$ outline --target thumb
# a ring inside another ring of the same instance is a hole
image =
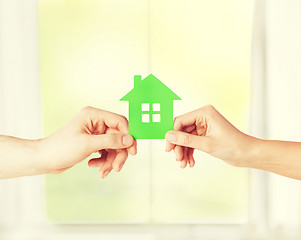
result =
[[[134,140],[132,136],[128,134],[120,133],[113,133],[111,134],[89,135],[90,141],[89,140],[90,145],[93,149],[93,151],[97,151],[103,149],[120,149],[127,148],[133,145],[134,144]]]
[[[168,141],[176,145],[188,147],[200,150],[205,152],[209,152],[209,148],[210,138],[206,136],[201,136],[190,134],[184,132],[178,131],[170,131],[166,133],[165,138]]]

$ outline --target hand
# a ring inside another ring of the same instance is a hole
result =
[[[135,155],[137,151],[136,142],[128,133],[128,122],[125,117],[106,111],[90,107],[87,107],[83,109],[66,124],[47,138],[41,140],[41,153],[42,151],[41,161],[42,167],[49,173],[60,173],[70,168],[88,157],[95,152],[99,152],[101,156],[90,160],[89,167],[100,167],[99,173],[101,178],[105,178],[109,173],[113,169],[120,172],[129,154]]]
[[[210,154],[215,157],[219,158],[232,165],[237,166],[245,166],[247,161],[246,154],[250,149],[251,144],[256,139],[241,132],[222,116],[214,107],[209,105],[194,111],[175,118],[174,123],[174,131],[169,131],[166,135],[167,144],[166,149],[167,152],[174,150],[178,161],[181,161],[181,167],[185,168],[188,162],[191,168],[196,163],[193,156],[194,148]]]

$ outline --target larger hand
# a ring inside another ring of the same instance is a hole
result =
[[[95,152],[100,152],[101,157],[89,160],[89,166],[96,167],[100,167],[100,177],[105,178],[112,169],[120,171],[128,156],[128,153],[135,155],[137,151],[136,148],[136,141],[128,133],[128,122],[125,117],[106,111],[90,107],[87,107],[83,109],[67,123],[62,127],[51,135],[41,141],[42,151],[41,162],[42,168],[46,169],[46,172],[53,173],[60,173],[80,162],[88,157]]]

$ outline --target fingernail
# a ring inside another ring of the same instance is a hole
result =
[[[176,135],[172,133],[167,133],[166,135],[166,139],[169,141],[174,142],[176,139]]]
[[[181,162],[181,168],[184,168],[185,164],[185,161],[183,159]]]
[[[105,171],[104,174],[104,178],[108,177],[107,176],[110,172],[111,171]]]
[[[173,151],[176,159],[176,161],[180,161],[181,160],[178,155],[175,151]]]
[[[124,145],[128,146],[129,144],[130,146],[133,141],[133,137],[129,135],[126,135],[122,137],[122,141]]]

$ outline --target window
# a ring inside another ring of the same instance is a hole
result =
[[[154,103],[153,106],[153,111],[160,111],[160,104],[158,103]]]
[[[142,122],[147,123],[151,122],[150,121],[150,115],[148,114],[142,114]],[[143,112],[149,112],[150,108],[149,105],[151,104],[145,103],[141,104],[142,108],[141,106]]]
[[[149,109],[149,104],[147,103],[143,104],[142,105],[142,111],[149,111],[150,107]]]
[[[152,122],[159,122],[161,121],[160,117],[161,119],[160,114],[152,114]]]
[[[27,177],[16,179],[0,180],[0,210],[1,214],[0,219],[1,230],[0,235],[0,239],[19,239],[21,235],[25,239],[40,239],[45,238],[53,240],[68,239],[98,239],[102,238],[107,239],[152,239],[156,238],[169,239],[220,239],[222,235],[224,239],[242,239],[255,238],[262,239],[269,235],[274,236],[275,233],[285,239],[301,239],[300,234],[300,185],[300,181],[296,181],[278,176],[274,174],[264,174],[263,172],[254,170],[255,172],[251,179],[253,187],[256,191],[252,193],[250,208],[251,215],[255,215],[255,219],[251,216],[252,230],[246,227],[240,228],[241,225],[226,225],[222,224],[210,225],[201,223],[208,223],[214,212],[224,212],[223,204],[218,204],[218,198],[222,198],[225,204],[229,205],[233,198],[227,197],[233,191],[226,186],[233,183],[234,190],[240,190],[246,187],[244,173],[240,175],[236,171],[228,172],[216,162],[212,165],[205,163],[198,167],[196,173],[202,175],[208,170],[213,176],[210,180],[206,175],[198,179],[194,176],[190,178],[189,174],[194,174],[194,170],[189,172],[186,176],[182,170],[166,174],[167,170],[165,164],[158,175],[161,176],[164,171],[167,178],[172,177],[171,181],[175,183],[172,188],[180,188],[176,194],[170,194],[169,191],[163,192],[165,197],[172,195],[169,202],[172,203],[176,201],[185,202],[178,193],[196,192],[188,197],[196,197],[196,193],[200,190],[205,192],[203,196],[215,190],[205,187],[209,185],[217,187],[216,196],[211,195],[207,202],[205,197],[199,199],[191,198],[187,199],[189,204],[197,207],[192,210],[197,213],[197,217],[206,215],[203,222],[189,226],[189,221],[183,221],[184,224],[168,225],[164,226],[136,225],[127,224],[125,225],[115,225],[87,224],[92,215],[103,214],[107,213],[103,211],[98,211],[98,207],[102,207],[100,203],[104,204],[109,202],[108,196],[115,193],[113,188],[123,180],[121,175],[117,175],[110,179],[109,183],[112,187],[104,187],[103,183],[96,178],[91,178],[91,172],[83,172],[86,168],[84,164],[65,174],[69,175],[64,179],[64,175],[54,176],[46,179],[46,208],[48,212],[57,207],[64,207],[67,209],[59,209],[56,211],[62,211],[60,216],[58,213],[52,214],[47,214],[49,218],[57,224],[50,224],[44,221],[43,206],[41,197],[44,197],[42,190],[44,186],[41,176]],[[7,14],[0,14],[2,26],[0,26],[1,40],[2,47],[8,51],[0,51],[1,59],[4,64],[0,65],[1,79],[1,90],[6,94],[0,94],[0,108],[4,110],[0,120],[6,123],[1,125],[3,133],[8,133],[14,135],[21,135],[28,138],[40,135],[38,126],[39,124],[39,108],[38,77],[36,73],[38,68],[35,51],[28,51],[35,48],[36,35],[36,20],[37,14],[35,1],[29,1],[24,4],[17,4],[18,0],[2,1],[0,10]],[[260,81],[256,81],[257,86],[256,91],[261,92],[252,99],[259,104],[254,106],[255,112],[260,114],[254,114],[256,120],[251,123],[258,125],[266,123],[269,127],[269,136],[273,138],[284,138],[296,140],[300,140],[300,131],[297,131],[300,121],[300,112],[294,110],[300,108],[300,102],[296,101],[300,95],[298,91],[300,85],[300,81],[294,77],[300,73],[300,64],[291,64],[296,62],[300,63],[300,54],[296,54],[300,48],[299,32],[294,29],[301,29],[300,25],[301,21],[295,21],[300,18],[298,1],[293,2],[271,1],[265,6],[269,13],[269,18],[267,24],[267,28],[277,26],[276,31],[268,32],[268,44],[269,48],[267,52],[262,51],[262,54],[267,53],[267,63],[272,64],[267,67],[269,84],[267,89],[264,88],[264,83]],[[40,6],[40,19],[45,20],[40,22],[42,33],[42,44],[41,48],[42,52],[42,79],[43,95],[44,117],[48,117],[44,120],[45,126],[44,130],[47,135],[74,113],[83,105],[92,103],[99,106],[105,105],[116,110],[118,107],[109,101],[105,103],[106,98],[101,98],[101,104],[97,96],[78,100],[78,95],[74,93],[80,87],[79,80],[68,83],[63,77],[68,76],[67,72],[75,69],[73,68],[68,69],[68,65],[66,62],[63,69],[55,69],[51,60],[48,67],[47,60],[58,59],[51,51],[60,49],[61,45],[55,46],[59,48],[51,48],[49,52],[45,47],[49,44],[43,37],[49,31],[57,35],[51,35],[49,41],[65,41],[65,47],[68,47],[65,37],[59,40],[54,36],[60,36],[57,31],[61,31],[63,26],[58,25],[54,22],[58,22],[63,19],[60,13],[58,20],[53,18],[46,24],[45,12],[52,11],[62,8],[54,7],[59,2],[56,0],[44,0]],[[127,179],[135,174],[140,174],[139,178],[133,178],[123,186],[127,186],[127,197],[123,198],[118,204],[122,204],[126,201],[132,201],[140,197],[147,195],[147,192],[143,192],[143,188],[139,188],[139,184],[145,186],[145,182],[140,173],[132,171],[133,166],[137,167],[136,163],[127,167],[127,171],[120,174],[128,174]],[[158,204],[157,192],[153,191],[153,195],[148,198],[141,198],[137,206],[139,210],[154,209],[154,204]],[[220,110],[227,113],[233,117],[235,122],[243,122],[243,118],[238,109],[236,104],[231,106],[237,110],[227,109],[226,103]],[[85,4],[92,2],[88,1],[79,5],[80,1],[73,1],[72,7],[77,7],[76,14],[68,15],[74,18],[73,20],[88,9]],[[248,7],[245,1],[241,1],[234,6],[243,13],[239,16],[242,24],[245,24],[244,17],[249,13],[246,10]],[[214,101],[214,105],[221,103],[224,98],[216,96],[207,96],[204,90],[200,99],[205,102]],[[204,185],[198,185],[199,189],[192,188],[187,183],[191,184],[190,180],[208,180]],[[256,64],[258,64],[256,74],[262,74],[262,58],[256,54]],[[188,109],[183,109],[180,104],[175,107],[178,114],[198,107],[198,105],[189,105]],[[16,90],[12,86],[24,84],[24,78],[32,81],[26,81],[27,85],[27,91]],[[110,217],[114,223],[121,219],[120,214],[118,217],[114,212],[106,216],[106,223]],[[222,7],[226,12],[225,20],[227,19],[229,11],[234,5],[232,1],[228,1],[228,5]],[[264,102],[258,100],[258,95],[262,95],[265,100],[268,94],[270,100],[266,106],[261,109]],[[155,186],[149,184],[149,189],[156,189],[162,179],[155,179],[159,176],[155,176],[154,180]],[[140,158],[137,162],[142,161],[144,165],[139,165],[140,169],[138,168],[144,174],[143,168],[152,168],[145,164],[144,158]],[[125,211],[124,204],[121,209],[125,212],[124,216],[131,214],[133,219],[137,211],[133,208],[132,212]],[[158,165],[163,163],[161,158],[152,162],[154,169],[159,169]],[[23,117],[19,118],[14,117],[17,112],[22,117],[25,108],[30,118]],[[131,193],[135,189],[144,193],[133,198]],[[206,155],[201,155],[199,159],[205,162],[210,161],[214,162],[214,159],[207,159]],[[263,34],[261,22],[257,22],[258,18],[257,16],[256,21],[258,25],[254,27]],[[145,205],[141,207],[141,203],[149,199],[153,199],[152,205]],[[291,122],[286,127],[279,132],[279,126],[284,122]],[[265,116],[268,111],[268,122],[259,120],[258,116]],[[283,6],[288,10],[286,11],[287,17],[280,19],[279,15],[283,14]],[[232,206],[226,214],[226,216],[233,216],[233,209],[234,201]],[[258,38],[261,44],[256,45],[256,50],[264,45],[262,38]],[[175,65],[178,61],[181,65],[184,61],[177,60],[177,61],[171,61],[163,67],[169,64]],[[68,108],[58,105],[62,99],[67,101],[62,105],[68,105]],[[97,207],[91,207],[87,208],[86,204],[93,204],[93,197]],[[290,36],[285,41],[279,36],[283,36],[283,32]],[[77,224],[66,225],[57,223],[63,222],[76,222]],[[156,148],[162,145],[155,140],[152,147]],[[217,178],[224,182],[219,186],[214,182]],[[283,97],[279,98],[279,89],[283,89],[283,85],[286,90],[281,92]],[[65,12],[69,9],[63,1],[61,1]],[[184,181],[184,184],[175,181],[175,176],[180,177],[180,181]],[[68,29],[70,35],[74,30],[73,34],[78,35],[75,29]],[[94,223],[100,219],[99,215],[90,221]],[[178,209],[175,210],[183,211],[183,206],[177,203]],[[139,142],[140,149],[149,145]],[[265,1],[258,1],[259,7],[263,7]],[[193,97],[189,98],[185,97],[186,101],[193,103]],[[66,198],[69,194],[79,198],[76,199]],[[43,30],[45,25],[52,27],[45,32]],[[169,179],[163,179],[162,183],[166,186]],[[201,82],[208,84],[210,93],[211,81]],[[207,4],[205,11],[214,12],[213,9],[209,9]],[[203,28],[201,34],[208,32],[209,29]],[[28,41],[24,41],[24,33],[27,33]],[[238,90],[231,85],[227,90]],[[119,183],[112,181],[115,177],[119,178]],[[257,134],[262,134],[262,131],[256,127]],[[58,119],[55,119],[58,112],[63,114],[63,117],[58,115]],[[21,51],[15,51],[19,46],[23,46]],[[27,61],[15,61],[15,59],[27,59]],[[28,99],[25,101],[15,101],[15,99]],[[86,199],[82,199],[85,194],[90,195]],[[280,26],[277,24],[280,20],[284,23]],[[63,54],[64,59],[71,52]],[[215,79],[215,85],[222,83]],[[288,31],[287,26],[295,26]],[[58,77],[62,77],[59,81],[52,77]],[[113,232],[118,232],[117,236],[112,236]],[[104,4],[103,7],[109,8],[109,4]],[[236,187],[239,181],[241,185],[241,188]],[[241,204],[238,200],[244,200],[244,198],[237,200],[237,205]],[[59,26],[58,30],[54,30],[54,26]],[[47,73],[52,74],[48,80]],[[71,95],[62,97],[63,93]],[[277,55],[284,56],[274,58],[275,54]],[[60,99],[54,98],[57,93]],[[75,179],[80,172],[79,180]],[[63,182],[55,181],[56,177]],[[289,72],[291,77],[285,78]],[[22,77],[16,79],[15,74]],[[63,110],[68,110],[68,114],[65,114]],[[205,210],[201,212],[197,206]],[[212,71],[219,69],[215,64],[215,68]],[[234,100],[231,96],[227,101]],[[168,155],[163,159],[168,161]],[[62,181],[70,179],[69,183]],[[127,70],[120,68],[120,71],[128,71]],[[189,82],[195,84],[197,80]],[[296,108],[289,108],[285,106],[292,106]],[[113,200],[110,204],[117,204]],[[178,38],[177,41],[183,40],[183,38]],[[178,82],[184,79],[177,78]],[[142,176],[148,179],[149,175]],[[245,8],[239,9],[243,4]],[[207,168],[202,172],[203,166]],[[140,181],[137,185],[132,183]],[[229,219],[225,221],[220,223],[227,223]],[[123,112],[123,107],[118,110]],[[290,44],[289,50],[286,44]],[[178,72],[183,71],[179,67]],[[97,95],[97,91],[91,90]],[[209,207],[215,204],[215,208]],[[142,212],[144,218],[146,212]],[[21,37],[15,38],[16,34]],[[297,40],[292,43],[291,39]],[[71,101],[67,98],[72,96]],[[217,4],[224,3],[216,1]],[[84,208],[85,212],[79,209]],[[90,214],[83,214],[88,211]],[[66,219],[69,213],[69,220]],[[179,6],[174,6],[175,10]],[[222,13],[216,8],[218,13]],[[193,65],[190,70],[194,70]],[[186,103],[181,103],[186,107]],[[54,107],[59,108],[54,111]],[[240,124],[242,129],[244,124]],[[223,186],[227,189],[223,191]],[[117,194],[123,189],[119,189]],[[266,225],[268,219],[268,229]],[[214,4],[210,1],[209,5]],[[241,196],[245,193],[240,192]],[[255,203],[260,202],[259,206]],[[206,210],[203,205],[208,207]],[[169,60],[175,60],[168,58],[164,55]],[[258,12],[258,8],[254,13]],[[220,44],[224,44],[223,40]],[[256,228],[260,233],[256,232]],[[197,5],[192,6],[197,8]],[[165,25],[161,24],[162,28]],[[142,153],[147,155],[147,152]],[[68,191],[68,194],[63,193]],[[80,194],[76,195],[77,191]],[[158,23],[165,23],[161,21]],[[10,26],[4,28],[3,26]],[[10,41],[14,39],[17,41]],[[280,65],[284,67],[279,68]],[[236,112],[238,116],[235,117]],[[130,160],[127,164],[129,166]],[[78,206],[74,208],[71,206]],[[215,216],[222,216],[217,214]],[[216,221],[216,218],[212,220]],[[85,95],[80,95],[86,97]]]
[[[157,112],[160,111],[160,105],[161,104],[157,103],[152,104],[152,111],[151,113],[150,110],[150,104],[148,103],[142,103],[141,106],[142,112],[149,112],[149,114],[142,114],[142,122],[147,123],[151,122],[150,121],[150,113],[152,117],[152,122],[160,122],[161,120],[161,115],[157,113],[156,114],[152,114],[152,112]]]
[[[149,114],[142,114],[142,122],[146,122],[146,123],[150,122],[149,118]]]
[[[117,100],[132,87],[132,75],[154,73],[184,100],[174,103],[174,115],[177,116],[209,103],[213,104],[232,122],[242,130],[246,129],[249,92],[249,78],[252,0],[234,1],[194,1],[192,5],[184,1],[151,1],[152,9],[156,9],[156,15],[150,11],[151,18],[147,18],[149,11],[147,1],[112,1],[108,0],[100,1],[80,0],[76,1],[58,0],[42,0],[39,5],[41,68],[44,128],[45,135],[50,134],[76,113],[80,108],[89,105],[113,111],[128,116],[128,107]],[[87,162],[83,162],[65,173],[57,176],[46,176],[45,184],[47,217],[53,222],[141,223],[233,223],[242,222],[247,218],[248,194],[248,170],[233,168],[207,155],[197,151],[195,156],[198,161],[193,169],[180,169],[173,155],[163,152],[164,140],[140,140],[138,156],[129,158],[120,174],[111,173],[104,182],[97,177],[97,169],[87,169]],[[160,122],[163,106],[156,102],[144,102],[141,106],[141,120],[146,122]]]
[[[157,114],[152,114],[152,121],[155,122],[160,122],[161,120],[161,114],[155,113]],[[160,105],[159,103],[155,103],[151,106],[153,106],[153,112],[159,112],[160,110]]]

